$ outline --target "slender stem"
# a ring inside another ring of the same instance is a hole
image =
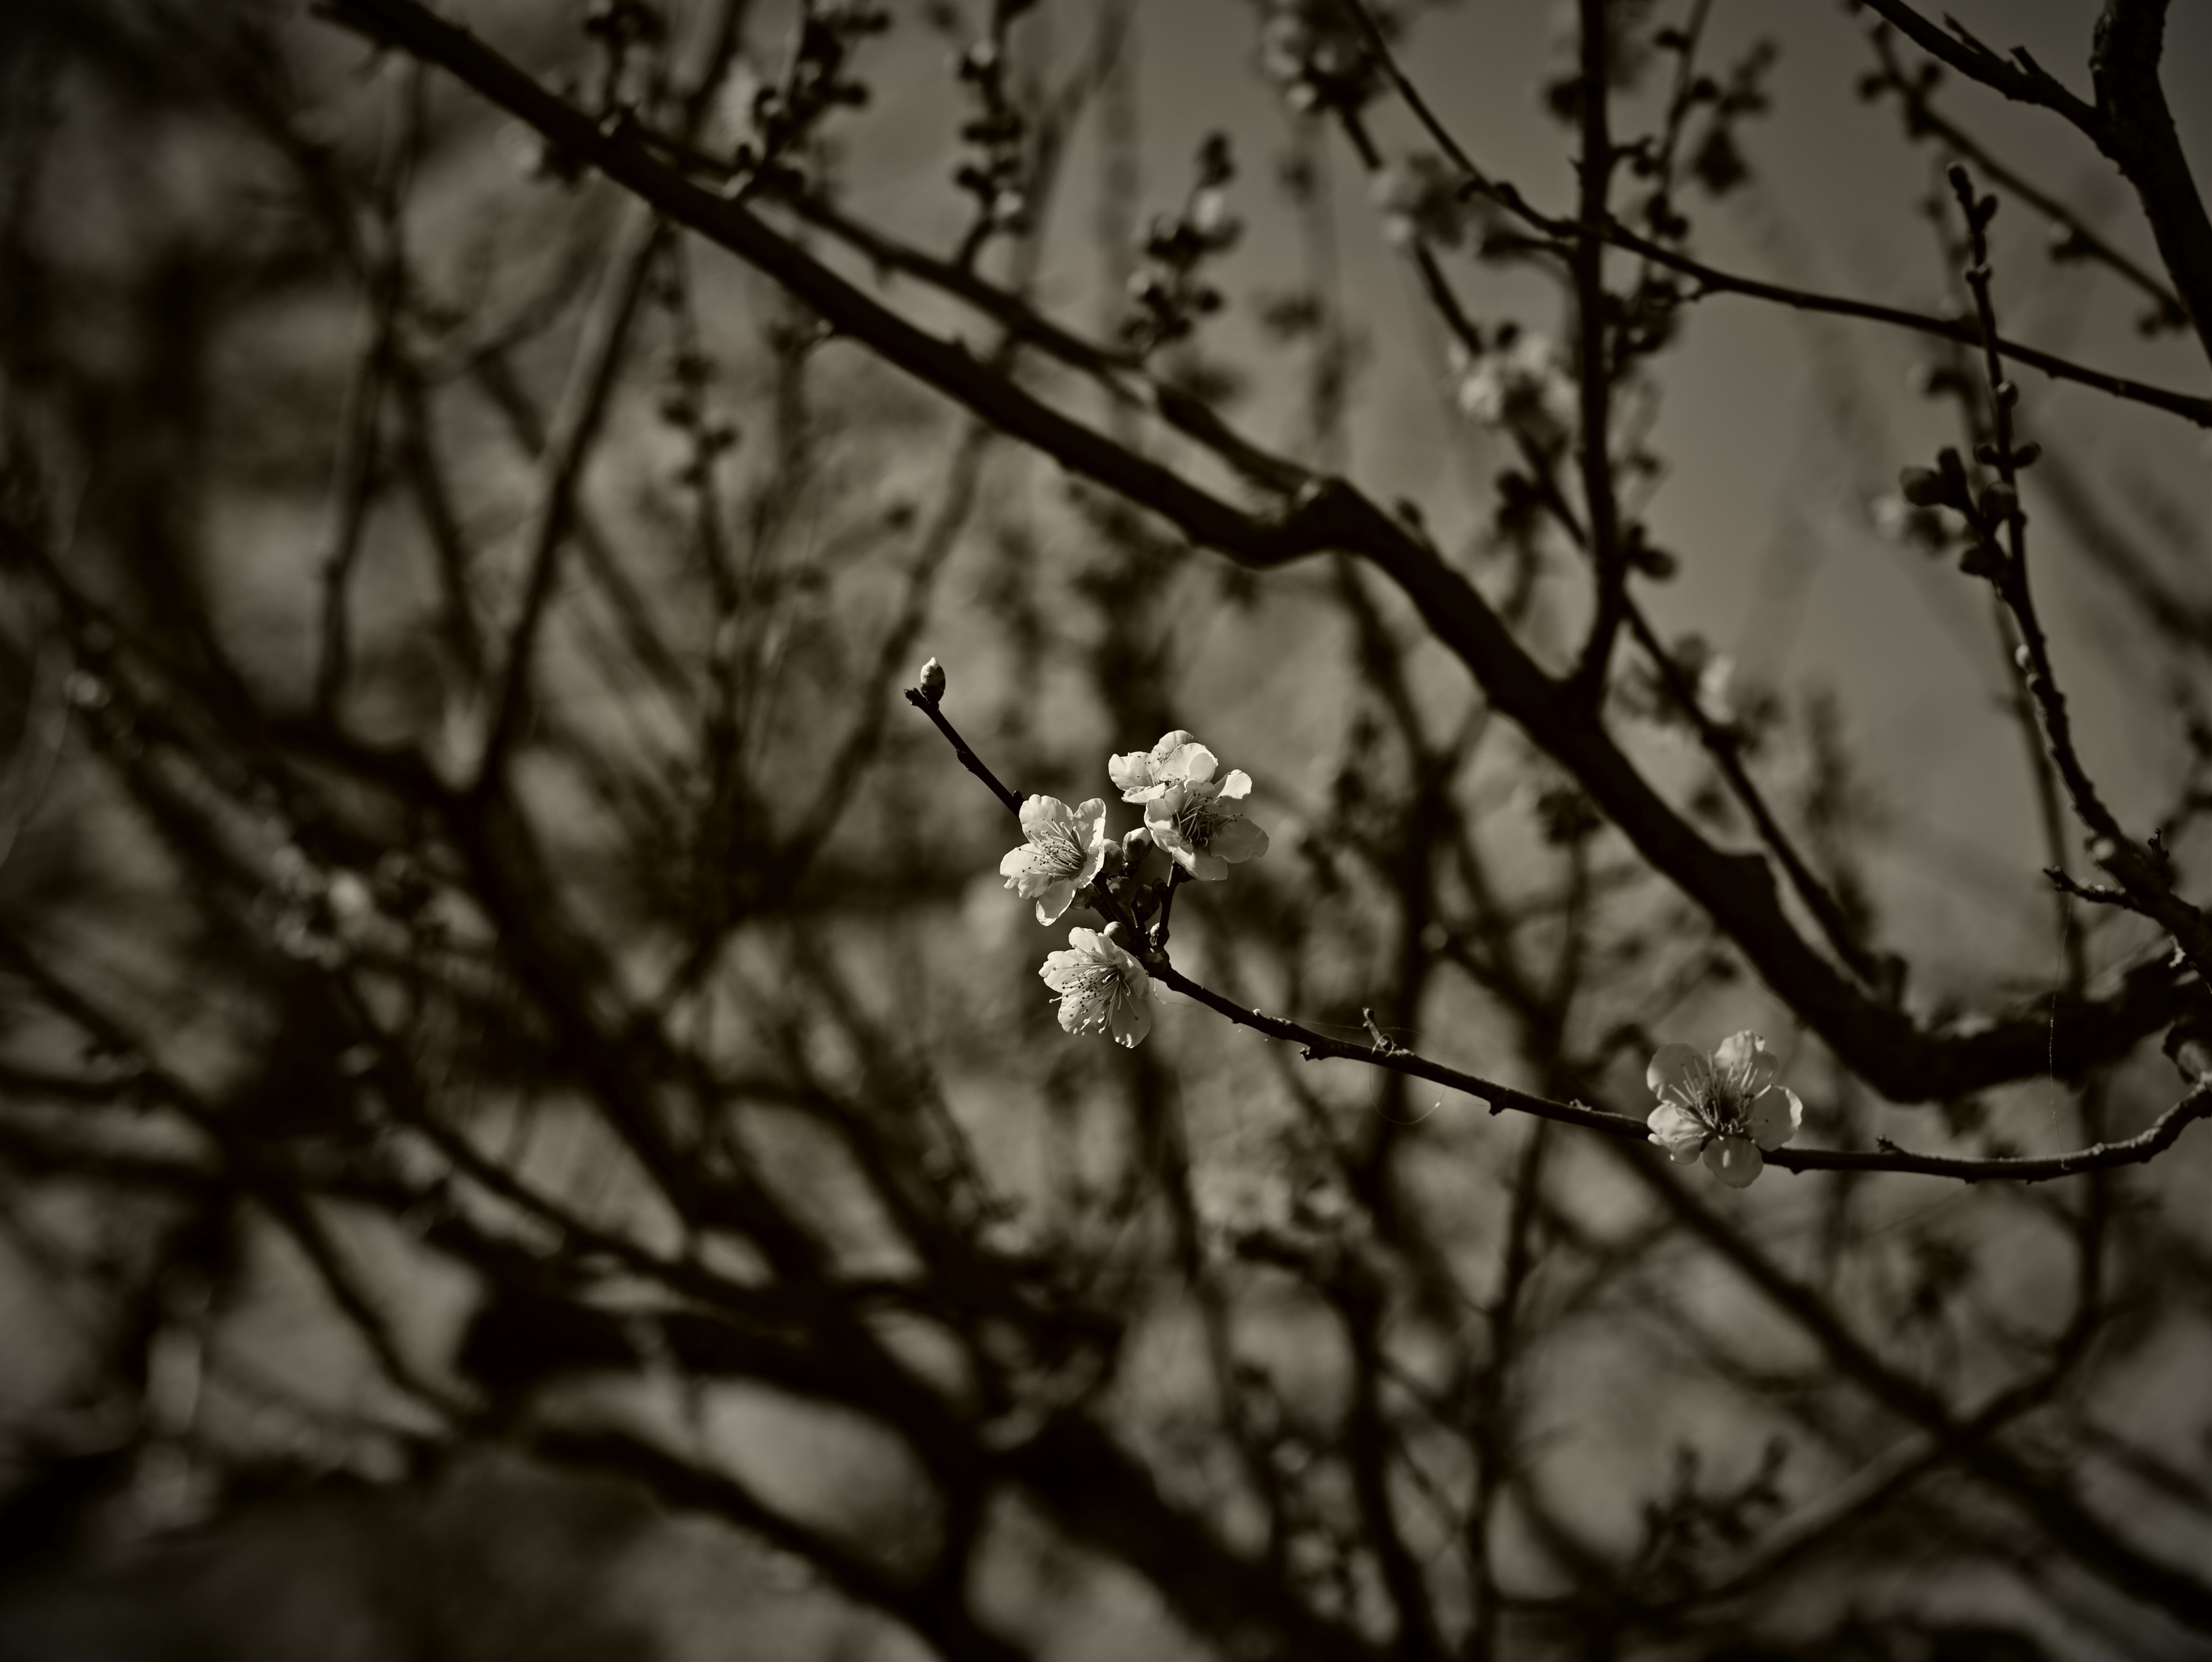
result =
[[[986,785],[1009,812],[1018,816],[1024,796],[1006,788],[979,758],[945,716],[937,702],[916,688],[905,689],[906,699],[931,720],[951,746],[960,764]]]

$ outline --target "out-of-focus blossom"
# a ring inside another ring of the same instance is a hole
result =
[[[1464,365],[1456,399],[1463,412],[1484,425],[1523,432],[1547,448],[1563,442],[1572,431],[1577,417],[1577,390],[1552,342],[1540,334],[1525,331]]]
[[[1000,868],[1006,887],[1036,903],[1037,921],[1047,925],[1056,922],[1070,906],[1078,891],[1098,875],[1106,857],[1108,839],[1104,828],[1104,799],[1091,799],[1074,808],[1052,797],[1031,796],[1024,799],[1019,813],[1025,843],[1005,855]]]
[[[1261,37],[1261,62],[1263,73],[1280,85],[1291,107],[1300,111],[1339,107],[1356,109],[1372,95],[1377,68],[1362,26],[1341,0],[1266,0]]]
[[[1717,650],[1699,635],[1689,634],[1677,642],[1674,654],[1677,663],[1693,681],[1698,705],[1710,721],[1726,726],[1735,721],[1737,714],[1732,696],[1735,678],[1735,665],[1731,657]]]
[[[1375,175],[1371,191],[1389,240],[1403,247],[1420,243],[1455,251],[1464,244],[1475,214],[1462,191],[1460,178],[1443,157],[1424,150],[1392,163]]]
[[[1756,1178],[1763,1166],[1763,1153],[1789,1142],[1802,1123],[1802,1104],[1794,1093],[1774,1083],[1780,1062],[1759,1035],[1746,1030],[1724,1040],[1711,1056],[1686,1044],[1661,1046],[1650,1064],[1646,1081],[1660,1100],[1648,1118],[1651,1141],[1665,1148],[1674,1161],[1687,1165],[1702,1158],[1709,1169],[1730,1186],[1743,1187]]]
[[[1146,1037],[1152,1026],[1155,986],[1139,962],[1112,937],[1111,927],[1104,933],[1077,927],[1069,932],[1070,949],[1049,954],[1039,974],[1060,999],[1059,1022],[1068,1033],[1108,1034],[1118,1044],[1132,1049]]]
[[[1133,752],[1110,758],[1109,775],[1122,790],[1125,801],[1144,804],[1146,825],[1153,841],[1193,876],[1210,881],[1225,879],[1229,866],[1264,855],[1269,843],[1266,833],[1245,817],[1244,803],[1252,788],[1252,779],[1240,769],[1217,781],[1218,758],[1185,730],[1176,730],[1164,736],[1149,752]]]

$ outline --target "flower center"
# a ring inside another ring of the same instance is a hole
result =
[[[1048,829],[1036,842],[1040,861],[1047,868],[1049,875],[1055,878],[1072,876],[1081,869],[1085,861],[1085,850],[1072,828],[1056,825]]]
[[[1186,802],[1177,817],[1177,827],[1183,838],[1195,848],[1203,848],[1209,841],[1213,830],[1227,817],[1219,812],[1212,799],[1194,798]]]
[[[1078,970],[1066,988],[1064,996],[1073,1011],[1078,1028],[1087,1031],[1103,1028],[1110,1022],[1113,1014],[1127,997],[1127,988],[1121,975],[1110,968],[1092,965]]]
[[[1741,1081],[1725,1075],[1717,1075],[1699,1096],[1693,1105],[1701,1117],[1722,1133],[1733,1134],[1742,1132],[1746,1125],[1747,1095]]]

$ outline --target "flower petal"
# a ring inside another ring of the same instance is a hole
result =
[[[1108,770],[1110,780],[1121,791],[1124,801],[1147,801],[1145,793],[1154,789],[1151,758],[1142,752],[1132,752],[1109,757]]]
[[[1036,914],[1038,923],[1045,925],[1054,924],[1067,910],[1073,899],[1077,886],[1073,880],[1063,879],[1048,885],[1036,900]]]
[[[1025,836],[1033,841],[1057,827],[1071,824],[1074,813],[1065,802],[1053,797],[1032,795],[1024,799],[1018,815]]]
[[[1729,1136],[1718,1139],[1705,1151],[1705,1163],[1724,1184],[1739,1188],[1747,1186],[1757,1178],[1765,1163],[1758,1146],[1748,1138]]]
[[[1194,784],[1210,782],[1218,764],[1218,758],[1208,748],[1200,744],[1190,743],[1180,747],[1168,758],[1161,769],[1162,774],[1182,782]]]
[[[1713,1062],[1717,1072],[1734,1081],[1747,1099],[1766,1090],[1779,1070],[1779,1060],[1758,1033],[1745,1029],[1723,1040],[1714,1053]]]
[[[1096,950],[1093,954],[1097,961],[1113,970],[1128,982],[1134,991],[1140,995],[1150,980],[1139,960],[1109,934],[1095,934]]]
[[[1253,782],[1249,775],[1241,770],[1233,770],[1221,783],[1218,795],[1226,800],[1241,801],[1249,795]]]
[[[1156,743],[1149,753],[1149,759],[1156,763],[1164,763],[1177,751],[1195,742],[1194,735],[1188,730],[1176,729],[1163,735]]]
[[[1696,1159],[1710,1137],[1710,1129],[1704,1121],[1675,1101],[1667,1101],[1656,1107],[1646,1118],[1652,1141],[1667,1149],[1676,1161],[1686,1163]]]
[[[1238,863],[1264,855],[1268,847],[1268,839],[1266,832],[1248,819],[1237,818],[1217,824],[1208,841],[1207,849],[1229,863]]]
[[[1137,998],[1117,1003],[1109,1018],[1112,1036],[1117,1044],[1132,1050],[1149,1034],[1152,1020],[1152,1001],[1146,998]]]
[[[1196,878],[1208,881],[1220,881],[1226,879],[1230,864],[1219,855],[1207,849],[1204,849],[1175,850],[1175,857]]]
[[[999,873],[1008,880],[1005,886],[1013,889],[1021,877],[1030,870],[1035,857],[1034,845],[1026,843],[1003,855]]]
[[[1166,794],[1146,802],[1145,806],[1145,822],[1155,844],[1177,856],[1190,847],[1178,820],[1184,793],[1179,789],[1170,789]]]
[[[1706,1057],[1695,1048],[1684,1044],[1672,1043],[1662,1046],[1655,1054],[1647,1071],[1647,1087],[1663,1099],[1676,1100],[1701,1097],[1711,1081],[1711,1067]]]
[[[1802,1123],[1803,1108],[1799,1098],[1786,1087],[1771,1087],[1751,1103],[1746,1117],[1752,1138],[1759,1148],[1771,1150],[1790,1142]]]

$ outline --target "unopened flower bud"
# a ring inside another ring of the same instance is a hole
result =
[[[919,679],[919,689],[925,698],[933,704],[940,701],[947,688],[947,676],[939,661],[933,655],[922,667]]]
[[[1929,508],[1942,505],[1945,495],[1943,480],[1936,472],[1924,468],[1914,467],[1904,470],[1900,476],[1900,490],[1907,502],[1916,507]]]

